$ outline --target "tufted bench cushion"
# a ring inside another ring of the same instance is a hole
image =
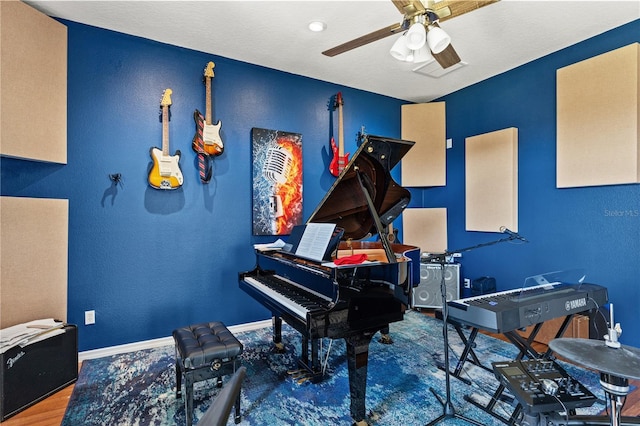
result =
[[[182,379],[184,375],[186,397],[185,401],[186,421],[187,426],[192,426],[193,406],[193,384],[199,381],[216,378],[218,387],[222,386],[222,376],[234,374],[240,364],[237,357],[243,352],[243,346],[227,328],[222,322],[208,322],[182,327],[174,330],[172,334],[175,342],[176,358],[176,398],[182,398]],[[235,422],[240,423],[240,395],[238,394],[236,402]]]
[[[208,322],[179,328],[173,331],[173,336],[185,369],[195,369],[210,365],[214,360],[228,360],[236,357],[243,351],[243,346],[225,326],[222,322]]]

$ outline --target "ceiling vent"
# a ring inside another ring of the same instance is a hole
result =
[[[461,61],[453,65],[443,69],[438,63],[437,61],[433,60],[432,61],[422,64],[417,67],[412,69],[412,71],[421,74],[425,75],[432,78],[439,78],[449,73],[459,69],[468,64],[465,62]]]

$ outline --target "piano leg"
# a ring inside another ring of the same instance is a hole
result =
[[[284,353],[284,345],[282,342],[282,318],[276,316],[272,316],[273,332],[273,340],[276,353]]]
[[[321,369],[319,357],[319,341],[321,340],[313,338],[315,339],[311,339],[311,361],[312,369],[315,371],[321,372]]]
[[[345,338],[347,350],[347,355],[349,382],[350,396],[351,401],[350,406],[350,412],[351,416],[356,423],[364,422],[366,413],[365,403],[369,345],[373,336],[378,330],[374,330]]]

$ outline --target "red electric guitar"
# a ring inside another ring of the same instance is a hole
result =
[[[342,108],[343,106],[343,100],[341,92],[338,92],[336,96],[336,100],[335,104],[338,110],[339,116],[339,129],[338,134],[339,142],[337,148],[333,138],[331,139],[331,143],[333,154],[333,158],[329,166],[329,170],[331,174],[337,177],[343,171],[349,160],[349,153],[344,154],[344,137],[343,114]]]
[[[214,75],[213,69],[215,66],[214,62],[209,61],[204,71],[204,79],[206,90],[206,94],[205,117],[196,109],[194,114],[194,118],[196,125],[196,132],[192,142],[192,147],[196,153],[204,153],[215,156],[222,154],[224,149],[223,142],[219,133],[221,125],[220,120],[216,124],[212,124],[212,117],[211,104],[212,100],[211,91],[211,81]]]

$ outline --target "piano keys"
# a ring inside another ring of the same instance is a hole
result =
[[[391,323],[402,320],[409,303],[411,289],[419,283],[420,248],[389,242],[388,227],[402,212],[410,201],[410,192],[396,183],[389,173],[415,142],[368,135],[306,223],[333,223],[343,231],[342,241],[327,250],[328,256],[320,262],[306,259],[285,250],[256,251],[256,266],[253,270],[239,274],[239,287],[267,308],[272,314],[274,331],[273,340],[277,348],[282,348],[281,325],[283,320],[302,335],[301,355],[298,363],[310,381],[320,381],[323,375],[318,356],[318,343],[321,338],[344,338],[346,343],[351,402],[350,413],[356,423],[365,420],[365,400],[369,342],[374,334]],[[334,265],[333,258],[365,253],[372,263],[352,265]],[[361,241],[377,236],[379,241]],[[287,241],[289,245],[295,247],[297,242]]]

